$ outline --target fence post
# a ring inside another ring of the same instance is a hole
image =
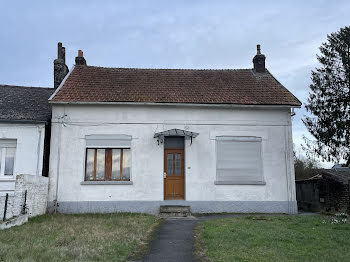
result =
[[[23,203],[22,210],[22,214],[25,214],[26,212],[26,207],[27,209],[26,205],[27,195],[27,190],[25,190],[24,205]]]
[[[8,193],[6,193],[5,202],[4,208],[3,221],[5,221],[6,217],[7,208],[8,200]]]

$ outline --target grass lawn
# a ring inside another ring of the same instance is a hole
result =
[[[197,255],[201,256],[202,261],[208,258],[213,262],[238,261],[257,261],[261,262],[266,261],[318,261],[350,261],[350,224],[338,224],[322,223],[325,220],[329,221],[330,217],[316,216],[257,216],[217,219],[200,223],[196,229],[196,249]]]
[[[124,261],[142,247],[154,228],[158,225],[158,221],[154,216],[138,214],[98,214],[66,215],[60,214],[58,215],[44,215],[30,219],[28,223],[23,225],[0,231],[0,261],[111,261]]]

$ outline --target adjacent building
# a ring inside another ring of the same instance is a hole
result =
[[[51,122],[51,106],[48,102],[48,98],[53,94],[54,88],[29,87],[19,86],[0,85],[0,176],[0,196],[7,193],[11,194],[14,190],[16,175],[20,174],[42,176],[48,176],[49,162],[49,154]]]
[[[316,212],[320,211],[333,212],[350,212],[350,168],[348,167],[335,166],[331,169],[323,169],[318,171],[318,174],[308,179],[298,180],[296,182],[296,188],[298,207],[303,210]]]
[[[47,101],[64,78],[68,72],[68,68],[65,64],[65,50],[61,43],[58,43],[58,56],[54,63],[54,88],[32,87],[0,85],[0,200],[0,215],[3,220],[9,219],[26,213],[30,216],[40,215],[45,213],[47,209],[48,182],[51,129],[51,106]]]

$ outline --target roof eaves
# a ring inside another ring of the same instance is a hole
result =
[[[45,124],[49,123],[49,120],[16,120],[10,119],[12,120],[8,119],[0,119],[0,122],[3,123],[10,123],[27,124]]]
[[[299,108],[301,107],[297,105],[285,104],[232,104],[226,103],[228,104],[221,103],[223,104],[217,103],[167,103],[145,102],[110,102],[88,101],[50,101],[51,104],[60,104],[93,105],[135,105],[164,106],[183,106],[216,107],[247,107],[252,108],[257,107],[268,108],[266,107],[275,108]]]

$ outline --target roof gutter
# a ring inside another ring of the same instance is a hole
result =
[[[207,107],[230,108],[269,108],[267,107],[274,108],[300,108],[301,106],[302,105],[296,106],[298,105],[267,105],[269,104],[264,105],[258,104],[260,105],[250,104],[252,105],[246,104],[201,104],[179,103],[162,103],[140,102],[76,102],[54,101],[50,101],[48,102],[52,104],[73,105],[121,105],[150,106],[169,106],[192,107]]]

